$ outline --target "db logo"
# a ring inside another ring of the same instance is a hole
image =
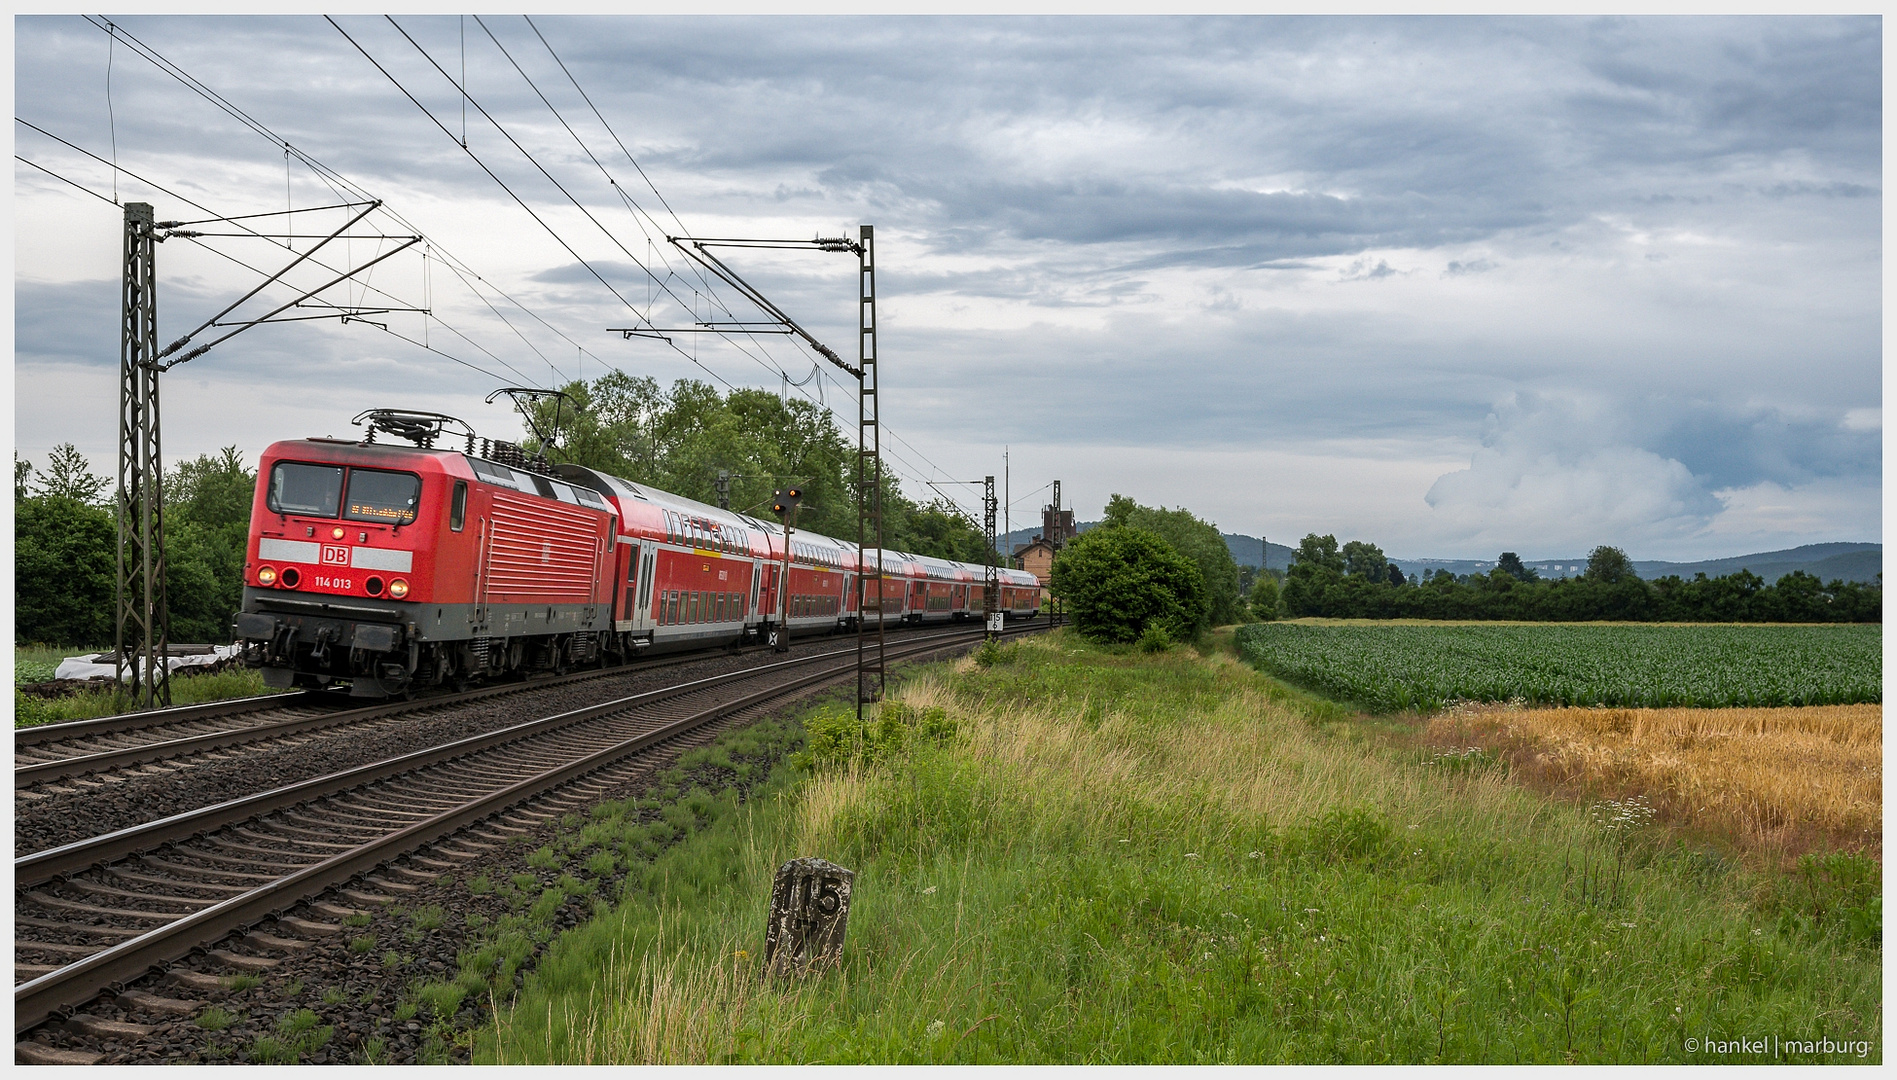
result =
[[[339,545],[323,545],[321,551],[321,564],[328,565],[348,566],[350,562],[350,547]]]

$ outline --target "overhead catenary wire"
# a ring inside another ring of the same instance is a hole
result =
[[[509,132],[505,126],[479,103],[472,100],[463,86],[461,90],[465,103],[473,105],[477,112],[485,119],[544,177],[551,183],[618,249],[653,282],[672,299],[682,307],[687,307],[686,302],[670,289],[668,282],[669,276],[675,276],[675,272],[668,273],[668,278],[661,278],[636,256],[625,244],[555,177],[548,169]],[[527,83],[536,95],[575,140],[581,148],[600,170],[614,189],[621,192],[622,199],[626,198],[619,186],[577,135],[559,112],[539,89],[483,21],[477,16],[476,21],[487,34],[508,61]],[[559,241],[581,264],[607,287],[621,303],[644,321],[648,327],[654,327],[648,311],[643,313],[608,283],[602,275],[581,257],[545,221],[535,214],[536,221]],[[436,60],[398,23],[390,16],[383,16],[435,70],[452,83],[452,79]],[[433,119],[432,115],[386,68],[369,55],[364,47],[353,39],[349,38],[352,44],[376,65],[381,72],[399,87],[407,97]],[[698,366],[728,387],[735,390],[735,386],[702,363],[697,356],[695,347],[692,353],[687,354],[674,343],[665,338],[672,348],[690,359]],[[483,169],[502,186],[515,201],[526,207],[524,200],[502,181],[477,158]],[[720,308],[730,314],[730,310],[710,287],[711,282],[705,281],[707,299],[717,303]],[[782,375],[782,366],[773,363],[769,368]],[[720,333],[729,343],[736,345],[727,335]],[[436,125],[446,131],[445,127],[436,119]],[[463,150],[474,156],[464,145]],[[693,305],[694,319],[696,320],[695,304]],[[739,345],[740,351],[750,354]],[[753,336],[753,343],[761,346]],[[638,216],[635,212],[634,219],[637,224]],[[693,294],[698,295],[697,289]],[[534,214],[530,208],[529,213]]]
[[[374,196],[338,172],[296,147],[121,26],[100,18],[85,16],[88,22],[124,43],[157,68],[276,147],[284,147],[330,189],[346,199],[345,193],[369,200]],[[556,336],[584,351],[585,347],[507,292],[489,281],[432,236],[427,242],[437,258],[445,264],[459,269]],[[411,233],[427,235],[385,203],[380,212]],[[469,284],[470,289],[480,296],[479,290]]]
[[[535,33],[554,61],[562,71],[626,158],[633,166],[670,216],[681,234],[690,235],[682,220],[640,165],[586,92],[572,72],[531,18],[523,15],[523,19]],[[648,222],[653,220],[650,214],[636,204],[599,161],[558,110],[509,53],[490,28],[477,17],[477,21],[493,40],[502,53],[559,122],[606,178],[609,184],[622,200],[626,202],[636,222],[642,214]],[[940,474],[945,471],[898,432],[884,427],[889,435],[927,463],[930,471]],[[728,306],[723,303],[711,281],[706,278],[701,268],[693,264],[692,269],[705,285],[708,298],[714,300],[728,314],[735,315]],[[841,423],[844,419],[838,416],[835,409],[829,406],[820,389],[814,400]],[[850,389],[837,380],[832,373],[818,365],[823,376],[847,395]],[[783,367],[773,359],[772,364],[776,373],[785,382],[800,388],[802,384],[791,381]],[[768,356],[770,351],[753,337],[753,342]],[[921,466],[895,455],[911,467],[919,471]],[[793,338],[791,342],[804,352],[802,343]],[[918,476],[905,476],[905,478],[925,482]],[[811,396],[806,390],[802,394],[809,400]],[[730,340],[727,335],[720,333],[720,337]],[[648,276],[657,277],[648,270]],[[737,342],[729,342],[737,347]]]
[[[210,221],[224,220],[237,221],[250,215],[228,216],[218,215],[212,208],[168,188],[130,169],[119,167],[117,171],[155,190],[173,198],[204,213],[213,216],[203,220]],[[112,164],[99,156],[22,118],[16,116],[15,121],[87,157],[104,164]],[[194,244],[234,263],[253,273],[267,276],[268,272],[244,262],[226,252],[205,244],[192,237],[182,237]],[[29,160],[22,157],[19,160],[107,202],[112,200],[100,194]],[[496,379],[500,377],[438,350],[430,350]],[[446,329],[457,336],[474,344],[467,336],[435,316],[431,316]],[[398,303],[402,303],[401,299],[381,289],[369,286],[373,291]],[[311,259],[311,263],[335,273],[335,268],[317,259]],[[497,357],[493,357],[496,361],[515,370]],[[253,235],[262,236],[251,229]],[[524,379],[528,379],[526,375],[520,375]],[[386,330],[377,324],[370,323]]]
[[[344,193],[361,197],[371,197],[361,187],[296,147],[291,143],[283,139],[265,125],[231,102],[164,56],[155,49],[147,45],[121,26],[104,19],[87,16],[89,22],[107,34],[112,41],[125,43],[146,60],[174,79],[260,136],[270,141],[273,146],[283,147],[287,154],[294,157],[308,168],[317,179],[347,201],[349,196]],[[557,374],[558,369],[520,328],[496,307],[495,302],[489,298],[489,293],[522,313],[535,323],[547,331],[563,339],[575,348],[577,355],[583,358],[590,350],[566,333],[550,323],[536,311],[521,302],[505,290],[499,288],[486,278],[446,249],[431,237],[428,241],[430,249],[438,256],[440,261],[454,273],[458,281],[471,293],[516,336]],[[537,25],[529,18],[524,17],[530,28],[571,83],[610,137],[636,171],[672,221],[679,226],[680,232],[687,232],[676,211],[669,203],[653,182],[650,176],[626,147],[623,140],[606,120],[596,104],[579,83],[571,69],[552,47],[550,43]],[[885,426],[885,428],[895,441],[906,447],[913,453],[927,463],[926,468],[911,461],[904,455],[894,452],[894,447],[889,447],[890,455],[907,467],[893,470],[905,479],[922,482],[922,474],[931,472],[941,474],[941,468],[899,433]],[[606,173],[615,192],[624,203],[636,222],[640,224],[641,230],[645,231],[645,221],[656,227],[658,222],[634,200],[624,187],[610,178],[610,173]],[[461,331],[451,326],[432,313],[428,316],[430,321],[441,323],[443,328],[518,375],[521,374],[508,363]],[[669,278],[678,277],[677,271],[670,268],[669,262],[662,258],[661,262],[666,266],[666,277],[660,277],[628,251],[628,257],[645,271],[651,282],[670,293]],[[782,373],[784,367],[773,360],[767,361],[752,353],[739,342],[721,331],[718,335],[754,361],[764,365],[775,373]],[[729,389],[734,390],[739,389],[716,371],[708,367],[694,355],[687,353],[670,342],[673,351],[689,359],[720,383]],[[732,311],[709,281],[702,283],[708,287],[701,294],[728,314]],[[823,399],[824,395],[818,393],[813,400],[809,391],[800,389],[801,394],[840,422],[836,409]],[[412,232],[425,235],[422,230],[416,228],[391,208],[384,207],[381,212]],[[428,351],[487,374],[491,374],[480,368],[440,350],[429,348]],[[177,193],[142,178],[137,178],[154,188],[191,205],[198,205],[194,201],[182,198]],[[401,304],[400,298],[394,297],[386,291],[365,283],[364,287],[365,291],[389,298]],[[535,159],[522,148],[523,155],[528,157],[531,163],[558,186],[562,186]],[[346,32],[342,35],[374,64],[374,59],[356,42]],[[519,145],[491,115],[488,119],[512,142]],[[417,48],[429,61],[439,71],[441,67],[417,43]],[[26,163],[60,179],[67,179],[30,161]],[[457,88],[465,99],[466,95],[465,78],[459,81]],[[636,314],[639,310],[620,296],[620,301]],[[751,336],[752,344],[763,350],[763,343]],[[830,378],[841,389],[846,389],[826,371],[824,377]],[[433,120],[433,115],[416,101],[418,107]],[[531,207],[526,206],[524,201],[516,198],[516,202],[522,202],[523,208],[532,213]],[[577,132],[573,132],[575,138],[584,148],[584,140],[579,138]],[[548,108],[558,116],[557,110],[547,100]],[[612,237],[616,245],[626,251],[625,245],[619,244],[616,237]],[[602,365],[610,366],[606,360],[596,357]],[[341,33],[342,29],[333,19],[330,21]],[[534,87],[536,94],[545,99],[545,95],[541,94],[538,87]],[[398,32],[403,29],[390,18],[391,24],[395,25]],[[390,81],[395,83],[399,89],[402,85],[391,76]],[[571,131],[564,118],[560,117],[561,123]],[[76,184],[90,194],[99,194]],[[410,340],[403,335],[392,334],[406,341]],[[602,231],[611,237],[611,232],[602,227]],[[588,156],[598,160],[589,150]],[[422,343],[413,343],[420,347],[427,347]],[[381,329],[386,329],[378,324],[370,323]],[[524,381],[534,382],[522,375]],[[263,235],[253,230],[252,235]],[[467,103],[472,103],[471,98],[467,98]],[[384,69],[385,77],[390,74]],[[437,127],[443,126],[436,120]],[[507,191],[507,186],[502,184],[503,189]],[[413,95],[407,95],[414,102]],[[35,127],[45,134],[51,134]],[[404,30],[404,37],[409,37]],[[462,141],[457,139],[457,146]],[[208,208],[199,207],[209,212]],[[427,306],[432,309],[432,302]],[[215,250],[207,246],[207,250]],[[495,36],[489,31],[490,37]],[[497,39],[496,45],[501,46]],[[481,107],[475,103],[478,110]],[[226,253],[218,252],[221,256]],[[610,290],[610,283],[606,283]],[[379,70],[382,66],[377,64]],[[97,157],[89,154],[86,156]],[[509,60],[513,62],[510,55]],[[566,193],[563,186],[562,191]]]

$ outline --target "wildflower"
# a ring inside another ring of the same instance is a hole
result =
[[[1196,859],[1200,858],[1199,854],[1195,852],[1187,852],[1184,857],[1188,859]]]
[[[734,958],[739,962],[743,962],[749,959],[748,951],[744,950],[737,950],[734,955]]]
[[[1420,856],[1424,853],[1424,849],[1416,849],[1413,851],[1413,855]]]
[[[1263,852],[1255,850],[1248,853],[1247,858],[1252,859],[1258,859],[1263,857]]]
[[[1322,909],[1312,908],[1306,908],[1302,910],[1306,913],[1320,913]]]
[[[922,895],[931,895],[937,892],[937,886],[932,885],[922,891]]]
[[[939,1035],[945,1028],[945,1022],[939,1019],[931,1022],[926,1028],[927,1034],[931,1037]]]

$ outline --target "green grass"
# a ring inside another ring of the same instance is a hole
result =
[[[855,740],[865,751],[779,768],[766,788],[636,868],[615,907],[553,943],[519,997],[477,1044],[476,1062],[1272,1063],[1277,1062],[1766,1062],[1688,1051],[1686,1039],[1781,1033],[1869,1040],[1869,1061],[1881,1060],[1881,958],[1874,944],[1760,908],[1772,881],[1672,844],[1651,826],[1606,828],[1586,807],[1557,805],[1510,784],[1502,768],[1431,769],[1340,724],[1315,725],[1302,697],[1225,658],[1098,649],[1060,634],[1007,649],[986,668],[918,678],[901,690],[911,733]],[[849,935],[841,969],[794,983],[759,982],[764,914],[774,868],[797,855],[820,855],[856,871]],[[956,733],[924,730],[937,707]]]
[[[1881,625],[1632,625],[1628,624],[1380,625],[1263,624],[1241,628],[1234,637],[1241,655],[1265,671],[1299,685],[1382,712],[1437,709],[1454,700],[1501,701],[1519,699],[1531,704],[1672,707],[1780,706],[1881,703]]]
[[[108,689],[87,691],[62,698],[43,698],[18,691],[18,684],[53,680],[57,666],[65,657],[96,654],[107,649],[36,645],[15,647],[16,687],[15,700],[16,728],[110,716],[124,711],[128,702]],[[280,692],[264,686],[259,672],[236,667],[212,674],[179,674],[170,680],[172,705],[189,705]]]

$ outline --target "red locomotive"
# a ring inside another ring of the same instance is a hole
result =
[[[854,543],[793,529],[788,580],[783,579],[784,531],[780,525],[700,503],[580,466],[540,466],[509,443],[483,442],[479,455],[470,428],[465,452],[433,446],[452,417],[377,409],[369,414],[369,436],[360,442],[322,438],[273,443],[262,456],[252,512],[243,602],[233,629],[270,687],[349,686],[353,696],[380,697],[431,686],[629,658],[637,654],[851,629],[859,619],[855,581],[864,568]],[[885,550],[880,608],[886,621],[929,622],[981,617],[985,568]],[[1000,606],[1010,618],[1032,618],[1040,608],[1041,590],[1032,574],[1002,569]],[[407,436],[415,446],[376,444],[378,430]],[[780,587],[788,593],[788,617],[781,615]]]

